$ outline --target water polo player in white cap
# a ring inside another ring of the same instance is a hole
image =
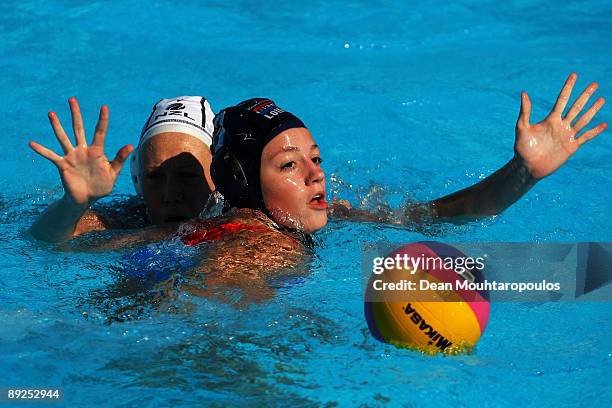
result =
[[[64,153],[63,157],[34,141],[29,144],[34,151],[51,161],[59,170],[65,194],[61,199],[50,205],[32,226],[31,233],[38,239],[55,242],[62,241],[90,231],[151,225],[165,225],[189,219],[198,215],[205,206],[214,188],[209,170],[211,161],[210,145],[212,140],[214,114],[205,98],[198,96],[184,96],[159,101],[155,106],[141,133],[138,147],[134,150],[132,145],[123,146],[112,161],[108,161],[104,151],[104,146],[109,118],[108,107],[102,106],[91,146],[87,144],[80,108],[75,97],[69,100],[76,146],[71,143],[55,112],[49,112],[50,123]],[[137,206],[131,206],[130,211],[112,211],[110,215],[99,209],[89,209],[97,200],[111,193],[118,175],[133,149],[131,167],[133,180],[136,191],[144,200],[144,211],[141,200]],[[134,213],[141,213],[140,219],[134,219]]]

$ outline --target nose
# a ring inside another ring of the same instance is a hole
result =
[[[308,171],[306,178],[306,185],[310,185],[316,183],[320,183],[325,179],[325,174],[323,170],[320,166],[316,164],[309,160]]]
[[[183,194],[180,188],[178,188],[176,181],[169,177],[164,184],[163,190],[164,194],[164,203],[177,203],[183,200]]]

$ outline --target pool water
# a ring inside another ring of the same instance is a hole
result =
[[[432,199],[477,182],[510,160],[521,89],[529,92],[533,103],[532,121],[544,118],[569,72],[580,73],[576,93],[592,81],[600,81],[599,95],[612,97],[612,47],[612,9],[607,1],[579,2],[524,1],[511,3],[465,1],[435,6],[428,2],[328,1],[316,4],[225,2],[98,1],[82,3],[54,0],[15,2],[0,15],[0,68],[4,118],[0,123],[0,387],[60,387],[69,406],[246,406],[255,404],[305,406],[421,406],[432,403],[443,406],[607,406],[612,400],[608,375],[612,366],[611,303],[493,303],[489,326],[472,355],[432,357],[380,343],[369,334],[363,315],[359,253],[361,242],[409,242],[433,238],[418,232],[379,225],[333,222],[317,235],[319,246],[306,276],[278,287],[273,298],[259,303],[234,305],[175,291],[153,301],[146,291],[117,291],[130,251],[70,252],[31,239],[26,231],[45,206],[63,194],[55,168],[26,147],[30,139],[58,148],[45,114],[55,109],[69,129],[68,96],[78,96],[89,135],[93,129],[99,106],[107,103],[112,114],[106,149],[110,157],[125,143],[135,143],[153,103],[163,97],[204,94],[215,111],[248,97],[266,96],[303,118],[322,149],[329,193],[358,202],[365,207]],[[611,241],[612,143],[609,130],[580,150],[563,168],[537,186],[501,216],[458,227],[448,226],[436,231],[435,239],[450,241]],[[114,194],[133,194],[127,167],[120,175]],[[607,105],[592,123],[612,120]]]

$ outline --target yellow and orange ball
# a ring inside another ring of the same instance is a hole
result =
[[[411,281],[418,282],[424,280],[436,284],[449,281],[454,290],[428,291],[425,297],[422,292],[411,301],[404,296],[400,301],[395,294],[384,292],[377,295],[376,301],[365,301],[365,313],[368,326],[373,336],[379,340],[400,346],[419,350],[429,354],[445,353],[452,354],[471,351],[482,335],[489,319],[490,305],[487,294],[473,290],[456,288],[455,281],[465,279],[449,267],[433,267],[426,270],[421,268],[408,275],[405,270],[386,269],[382,275],[387,282],[397,282],[408,277]],[[466,257],[462,253],[450,245],[428,242],[408,244],[388,256],[405,255],[413,257],[448,258]],[[478,272],[471,272],[478,282],[482,278]],[[367,290],[372,290],[371,284]]]

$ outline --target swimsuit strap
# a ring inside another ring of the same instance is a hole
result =
[[[191,246],[204,242],[217,241],[229,234],[232,234],[244,231],[258,231],[263,232],[268,230],[268,228],[261,226],[256,226],[240,223],[226,223],[214,226],[210,226],[210,222],[202,221],[204,222],[198,222],[195,231],[181,237],[181,241],[186,245]]]
[[[311,235],[303,231],[283,226],[277,223],[260,210],[255,210],[249,209],[249,211],[254,218],[262,222],[265,225],[251,225],[238,222],[228,222],[214,225],[218,221],[214,219],[208,219],[204,220],[200,219],[191,224],[190,232],[181,234],[181,240],[185,245],[192,246],[204,242],[208,242],[220,240],[227,235],[237,233],[244,231],[263,232],[273,229],[278,231],[301,243],[306,248],[311,251],[315,248],[315,243]]]

